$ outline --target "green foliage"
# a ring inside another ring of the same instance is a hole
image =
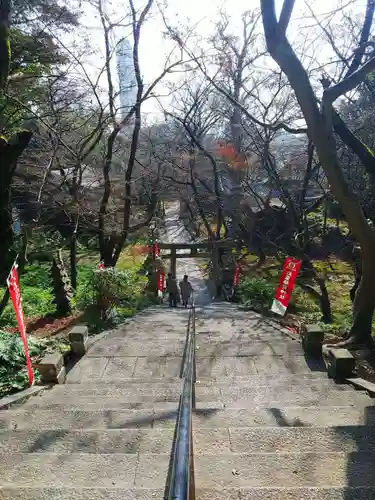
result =
[[[126,306],[135,304],[135,297],[139,296],[144,286],[145,282],[144,278],[140,277],[134,270],[118,270],[111,268],[107,268],[103,270],[92,269],[88,266],[79,266],[78,285],[76,301],[78,309],[84,309],[89,306],[94,305],[104,309],[115,306]]]
[[[255,278],[245,278],[240,283],[238,292],[240,300],[246,307],[259,312],[263,312],[270,307],[275,291],[274,284],[263,278]]]
[[[22,340],[18,334],[12,334],[0,331],[0,397],[13,392],[24,389],[28,384],[28,380],[26,366],[26,362]],[[29,353],[31,358],[35,361],[42,356],[47,348],[46,341],[36,340],[29,337],[28,342]],[[38,380],[40,374],[36,373],[36,380]]]
[[[23,309],[25,317],[44,316],[53,313],[55,309],[52,303],[53,295],[51,285],[51,277],[49,273],[49,266],[42,264],[33,264],[26,267],[24,272],[21,276],[20,281],[21,292]],[[13,327],[17,326],[16,317],[11,302],[9,302],[0,318],[0,327]],[[3,294],[6,289],[2,289]]]
[[[157,298],[144,293],[145,286],[147,285],[147,278],[139,274],[139,265],[134,265],[120,270],[107,269],[99,271],[87,264],[78,266],[78,285],[75,300],[75,306],[80,310],[85,311],[85,320],[88,325],[90,333],[97,333],[103,330],[121,323],[126,319],[133,316],[139,311],[152,304],[157,302]],[[111,309],[109,317],[103,320],[100,313],[100,309]]]
[[[28,387],[28,378],[26,366],[26,360],[24,352],[24,347],[19,333],[9,333],[0,330],[0,397],[19,391]],[[65,353],[70,350],[70,346],[67,340],[61,339],[54,340],[36,339],[29,335],[28,338],[28,349],[30,357],[33,363],[37,362],[45,355],[47,351],[53,350]],[[34,369],[35,381],[39,381],[39,373]]]

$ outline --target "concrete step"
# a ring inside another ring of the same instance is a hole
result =
[[[293,387],[289,389],[281,386],[259,386],[255,388],[249,387],[228,387],[221,392],[218,387],[206,388],[197,386],[197,401],[217,401],[219,404],[229,408],[242,408],[292,406],[355,406],[362,407],[372,405],[372,399],[363,393],[349,390],[338,390],[334,388],[328,388],[324,390],[316,390],[307,388],[303,389]]]
[[[314,453],[341,452],[349,453],[359,451],[373,451],[375,447],[375,426],[364,426],[311,427],[252,427],[242,428],[238,427],[220,428],[202,428],[194,429],[194,453],[214,454],[223,453],[269,453],[278,452],[287,453],[310,452]]]
[[[280,356],[303,356],[303,349],[301,343],[290,340],[289,342],[273,341],[267,341],[255,340],[251,338],[245,338],[229,339],[225,340],[212,337],[208,339],[203,339],[199,336],[196,340],[198,357],[221,356],[227,357],[230,356]]]
[[[13,431],[0,431],[0,453],[55,453],[62,454],[77,453],[104,454],[123,453],[127,454],[148,453],[170,453],[172,448],[174,428],[164,428],[152,429],[147,429],[76,430],[23,431],[18,429]]]
[[[335,452],[331,453],[272,453],[258,454],[254,453],[240,454],[195,455],[195,481],[197,488],[216,488],[223,487],[252,488],[267,487],[271,484],[278,487],[306,487],[326,485],[336,487],[354,486],[361,487],[375,487],[375,481],[374,468],[375,454],[365,452],[355,452],[348,454]]]
[[[236,488],[202,489],[196,489],[196,500],[375,500],[375,488],[357,487],[333,488],[322,486],[323,487],[287,488]],[[119,488],[76,488],[72,487],[66,488],[11,488],[7,487],[0,490],[0,500],[113,500],[164,500],[164,489],[159,489],[133,488],[129,489]]]
[[[133,488],[136,483],[140,483],[147,474],[138,467],[140,461],[139,454],[125,454],[119,453],[107,454],[71,453],[66,454],[46,453],[0,453],[0,469],[2,473],[0,477],[0,487],[22,485],[28,487],[74,487]],[[160,455],[164,457],[169,455]],[[159,455],[151,455],[156,457]]]
[[[299,406],[291,407],[286,407],[244,408],[208,408],[199,410],[193,415],[194,429],[202,427],[212,427],[216,428],[225,427],[236,427],[281,426],[281,427],[326,426],[375,425],[375,406],[370,406],[361,408],[346,405],[344,406],[321,407],[317,406],[303,407]]]
[[[182,357],[103,357],[96,357],[84,356],[71,370],[68,375],[68,382],[75,383],[99,381],[110,382],[114,379],[122,379],[134,377],[149,380],[155,378],[179,378],[182,361]]]
[[[126,488],[116,488],[115,486],[105,488],[97,487],[98,488],[88,487],[81,488],[77,487],[73,487],[70,486],[58,487],[35,488],[29,487],[12,487],[0,488],[0,500],[164,500],[164,489],[137,489],[133,486]]]
[[[177,408],[177,403],[171,408],[159,408],[151,407],[148,409],[139,410],[119,409],[114,410],[108,409],[96,410],[91,410],[85,406],[80,409],[67,409],[59,407],[53,407],[49,409],[40,410],[35,408],[29,409],[22,408],[5,411],[0,411],[0,429],[23,430],[58,430],[89,429],[117,429],[128,428],[132,429],[141,428],[148,428],[156,426],[174,426],[176,422]]]
[[[216,407],[239,408],[259,408],[291,406],[319,406],[323,407],[342,406],[356,406],[361,409],[372,404],[372,399],[363,393],[349,390],[339,390],[328,388],[324,391],[297,388],[289,390],[281,387],[226,387],[222,393],[219,387],[201,387],[197,385],[196,390],[196,402]],[[104,409],[139,409],[148,408],[156,403],[178,403],[182,391],[178,389],[148,389],[133,391],[129,388],[119,391],[114,391],[108,386],[107,394],[61,393],[51,390],[31,398],[24,404],[25,408],[46,408],[62,407],[71,408]]]
[[[291,390],[312,391],[325,391],[328,389],[351,392],[355,391],[352,386],[348,384],[336,384],[333,380],[326,378],[317,378],[306,381],[292,378],[283,380],[273,379],[269,379],[259,376],[255,376],[256,380],[254,380],[250,377],[239,377],[231,379],[220,378],[216,381],[208,379],[199,379],[196,384],[196,391],[202,394],[211,390],[213,395],[218,388],[221,394],[231,393],[241,388],[253,389],[272,388],[287,391]],[[183,385],[182,379],[169,379],[169,382],[164,382],[161,377],[158,382],[135,379],[129,379],[125,381],[112,381],[109,383],[103,380],[93,383],[71,383],[55,386],[51,389],[49,389],[43,394],[75,394],[88,395],[95,394],[100,395],[117,393],[122,394],[126,391],[134,390],[143,392],[147,390],[151,387],[155,390],[181,390]]]
[[[111,380],[110,385],[112,386],[127,387],[135,385],[145,386],[151,383],[155,386],[165,387],[169,387],[172,385],[181,384],[183,380],[178,377],[162,377],[154,378],[150,381],[149,379],[142,377],[131,377],[125,378],[119,377],[116,379]],[[66,388],[66,384],[67,385],[74,387],[79,386],[90,388],[97,387],[106,386],[109,384],[108,380],[102,379],[104,378],[93,381],[95,382],[86,381],[88,382],[74,382],[70,380],[63,385],[53,387],[57,390],[57,387],[62,388]],[[215,381],[211,378],[210,382],[215,384]]]
[[[52,388],[43,392],[44,396],[58,397],[67,395],[88,396],[95,395],[100,396],[102,395],[107,396],[118,395],[124,397],[128,394],[137,395],[162,394],[181,393],[183,383],[182,379],[176,379],[172,382],[167,383],[150,381],[142,383],[119,383],[115,384],[101,383],[80,383],[76,384],[70,383],[68,384],[56,385]]]
[[[212,404],[216,407],[241,408],[292,406],[357,406],[361,408],[371,405],[372,399],[360,392],[327,388],[324,392],[310,389],[290,389],[281,387],[227,387],[222,391],[217,387],[201,387],[197,385],[196,390],[196,396],[197,402]],[[180,388],[170,389],[143,389],[134,390],[127,388],[117,391],[108,386],[108,390],[106,394],[96,393],[88,394],[84,392],[70,393],[62,393],[51,390],[31,398],[24,404],[24,408],[81,407],[86,406],[91,409],[104,409],[123,408],[136,409],[147,408],[156,403],[178,402],[181,394]]]
[[[197,369],[198,377],[227,377],[250,375],[261,375],[285,377],[294,374],[309,374],[313,371],[326,372],[326,368],[324,364],[323,360],[306,360],[304,356],[296,356],[286,357],[265,355],[263,356],[227,356],[197,357]]]
[[[111,356],[120,357],[144,357],[151,356],[155,357],[168,356],[182,356],[185,344],[185,339],[177,340],[171,339],[161,342],[156,339],[149,341],[140,342],[132,339],[119,339],[115,343],[112,338],[107,342],[99,342],[94,344],[87,352],[87,356],[92,357],[104,356],[107,357]],[[138,338],[142,337],[140,332]]]
[[[195,459],[195,484],[198,489],[213,488],[262,488],[271,485],[286,488],[321,486],[342,487],[375,487],[375,477],[373,470],[375,454],[363,452],[346,454],[334,452],[335,453],[302,453],[228,454],[210,455],[196,454]],[[13,454],[0,456],[0,465],[2,472],[0,486],[12,485],[17,481],[33,487],[60,486],[73,483],[78,487],[86,486],[91,479],[90,487],[98,486],[105,487],[111,486],[123,487],[129,480],[129,476],[134,476],[136,455],[123,455],[119,454],[103,455],[78,454],[60,455],[45,453]],[[135,477],[135,488],[164,488],[169,466],[170,454],[139,454]]]
[[[280,375],[281,376],[271,375],[249,375],[221,377],[206,377],[204,376],[197,380],[197,385],[202,385],[209,386],[219,384],[246,385],[250,386],[261,385],[272,385],[277,384],[300,385],[304,386],[317,383],[326,383],[339,388],[349,386],[343,383],[337,383],[333,380],[328,378],[326,372],[309,372],[311,373]],[[118,376],[117,378],[113,377],[111,379],[110,384],[116,386],[126,386],[134,384],[141,384],[145,385],[150,383],[150,379],[143,377],[122,377]],[[163,384],[167,385],[181,382],[180,377],[152,377],[151,384]],[[66,384],[90,386],[108,385],[108,380],[98,379],[91,383],[90,381],[84,382],[74,382],[68,381]]]
[[[196,500],[374,500],[375,496],[375,488],[371,487],[355,487],[335,488],[323,485],[320,487],[295,487],[290,488],[274,487],[252,488],[243,488],[199,489],[197,491]]]
[[[165,397],[147,399],[146,397],[142,402],[138,398],[123,400],[119,400],[119,398],[109,398],[101,397],[96,398],[92,396],[91,398],[75,397],[64,397],[64,400],[56,399],[48,399],[34,398],[23,405],[23,408],[28,409],[53,410],[58,411],[63,408],[71,410],[87,410],[91,412],[93,411],[112,410],[152,410],[157,402],[165,406],[172,403],[177,407],[179,398],[175,398],[171,401],[166,400]],[[216,402],[210,401],[211,405],[216,405]]]

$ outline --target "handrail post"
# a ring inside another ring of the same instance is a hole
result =
[[[196,341],[195,320],[195,306],[193,303],[193,324],[192,333],[193,337],[192,341],[193,355],[193,370],[192,391],[192,408],[196,410],[196,389],[195,391],[196,385]]]
[[[194,448],[193,437],[192,426],[192,422],[191,420],[190,433],[190,444],[191,442],[190,450],[190,454],[189,465],[190,469],[189,480],[189,499],[187,500],[195,500],[195,480],[194,459]]]

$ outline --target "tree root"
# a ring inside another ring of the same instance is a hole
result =
[[[343,340],[335,344],[326,344],[325,347],[328,348],[345,348],[355,350],[361,349],[365,347],[371,350],[375,350],[375,341],[370,337],[361,335],[348,333]]]

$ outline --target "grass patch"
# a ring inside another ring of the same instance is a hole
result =
[[[352,318],[352,304],[349,293],[350,289],[353,285],[353,272],[351,266],[347,263],[337,259],[313,261],[314,266],[321,276],[325,278],[331,304],[333,319],[332,324],[324,324],[325,331],[339,335],[343,334],[350,329]],[[271,304],[282,270],[281,264],[274,258],[268,258],[261,268],[254,270],[249,269],[256,259],[255,255],[250,255],[245,258],[244,273],[241,283],[239,296],[242,303],[260,312],[268,310]],[[321,323],[321,313],[319,305],[316,300],[299,286],[299,277],[296,283],[288,311],[298,315],[306,323]]]

